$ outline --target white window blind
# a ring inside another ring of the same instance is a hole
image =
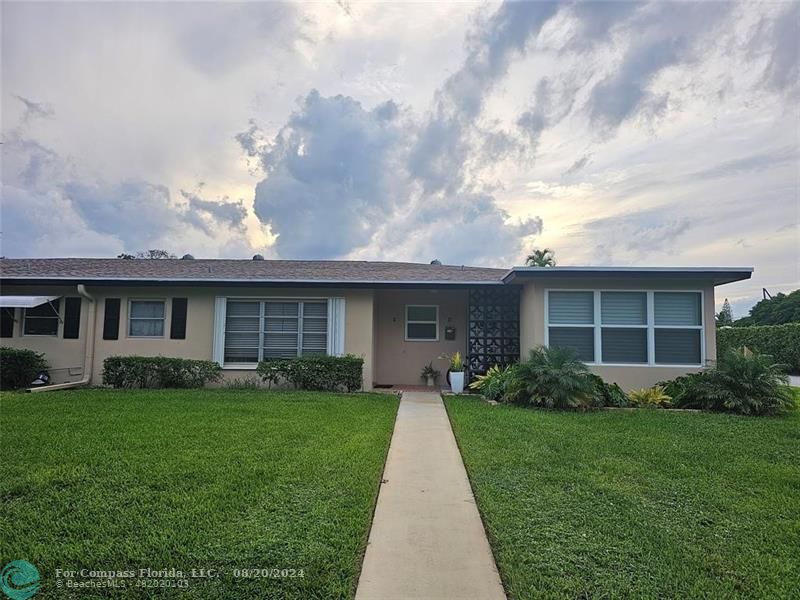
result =
[[[592,292],[550,292],[549,313],[549,324],[555,324],[575,325],[582,324],[594,324],[594,301]]]
[[[602,364],[701,365],[703,358],[703,333],[702,294],[698,292],[594,291],[547,291],[546,329],[547,345],[573,349],[582,361]]]
[[[336,300],[334,313],[337,323],[344,320],[344,299],[302,300],[258,300],[217,298],[216,306],[217,314],[224,311],[224,319],[215,319],[215,336],[222,336],[224,341],[221,345],[215,340],[215,360],[224,364],[249,364],[272,358],[285,358],[317,354],[343,354],[343,327],[339,326],[335,332],[337,343],[332,353],[329,349],[329,340],[331,303]]]

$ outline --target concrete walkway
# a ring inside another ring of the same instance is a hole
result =
[[[405,392],[401,400],[362,570],[356,594],[356,600],[432,599],[462,600],[500,600],[506,598],[440,394],[428,392]]]

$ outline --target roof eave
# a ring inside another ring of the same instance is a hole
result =
[[[501,279],[505,284],[535,279],[550,278],[561,278],[606,279],[611,278],[626,279],[639,278],[662,279],[698,279],[711,280],[715,286],[750,279],[754,271],[753,267],[721,267],[715,268],[693,267],[654,267],[644,268],[628,267],[514,267]]]

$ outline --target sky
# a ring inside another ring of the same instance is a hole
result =
[[[315,3],[2,2],[1,79],[2,191],[0,253],[6,257],[109,256],[157,247],[205,258],[248,258],[397,260],[506,267],[522,264],[531,248],[553,248],[559,265],[754,266],[753,280],[720,287],[717,300],[730,299],[736,316],[743,316],[765,288],[773,293],[800,288],[800,2],[494,2],[368,3],[333,0]]]

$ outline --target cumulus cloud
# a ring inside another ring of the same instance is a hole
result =
[[[174,204],[166,186],[141,180],[111,182],[94,180],[81,176],[68,160],[34,140],[24,137],[19,129],[7,136],[2,148],[2,253],[8,256],[75,254],[112,256],[124,250],[169,246],[176,237],[185,236],[187,228],[201,231],[211,238],[216,236],[220,227],[241,232],[245,211],[242,203],[220,202],[204,200],[195,195],[186,196],[186,205]]]

